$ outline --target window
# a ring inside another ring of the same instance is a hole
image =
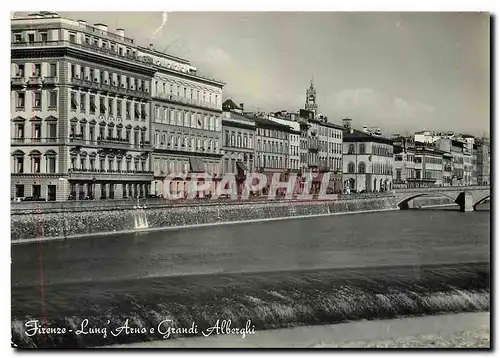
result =
[[[71,92],[71,110],[75,111],[78,107],[77,99],[76,96],[76,92]]]
[[[17,100],[16,107],[19,109],[24,109],[25,107],[25,92],[17,92]]]
[[[55,141],[57,136],[57,124],[55,123],[48,123],[47,125],[48,135],[49,141]]]
[[[111,98],[109,98],[108,101],[109,114],[110,116],[114,116],[113,99]]]
[[[37,197],[40,198],[41,196],[41,185],[33,185],[32,188],[32,195],[33,197]]]
[[[28,42],[34,42],[35,40],[35,36],[32,32],[31,34],[28,34]]]
[[[85,113],[86,109],[86,95],[85,93],[81,93],[80,96],[80,111],[84,113]]]
[[[56,173],[56,157],[53,155],[49,156],[47,156],[47,172],[50,173]]]
[[[365,164],[364,162],[360,162],[358,165],[358,172],[362,174],[364,174],[366,169]]]
[[[40,167],[41,157],[38,155],[34,156],[32,156],[32,165],[33,173],[40,173]]]
[[[76,34],[72,33],[70,33],[69,36],[69,41],[73,43],[76,43]]]
[[[140,108],[138,103],[134,103],[134,119],[137,120],[139,119],[140,115]]]
[[[348,173],[354,173],[355,171],[355,166],[353,162],[350,162],[348,165]]]
[[[24,127],[25,127],[24,123],[20,123],[16,125],[16,139],[24,139]]]
[[[117,117],[121,117],[122,111],[122,102],[121,100],[117,100]]]
[[[18,33],[14,34],[14,42],[22,42],[22,35],[21,33]]]
[[[50,64],[49,71],[49,76],[52,77],[56,77],[57,75],[57,65],[55,64]]]
[[[50,91],[49,94],[49,104],[48,104],[50,108],[56,108],[57,106],[57,91]]]
[[[359,154],[365,154],[365,144],[360,144]]]
[[[130,107],[130,102],[126,101],[126,118],[129,119],[131,118]]]
[[[349,144],[348,150],[348,154],[354,154],[355,150],[355,148],[354,144]]]
[[[35,64],[34,69],[34,71],[33,76],[38,77],[42,76],[41,75],[41,64]]]
[[[90,113],[93,114],[94,114],[96,110],[95,95],[90,95]]]
[[[105,99],[104,97],[100,97],[100,113],[101,115],[105,115],[106,108],[105,103]]]
[[[35,92],[34,108],[36,108],[41,109],[42,105],[42,103],[41,92],[37,91],[39,92]]]
[[[80,126],[80,131],[81,139],[85,140],[85,137],[86,127],[85,123],[81,123]]]
[[[24,77],[24,72],[25,68],[24,64],[19,64],[21,65],[17,65],[17,77]]]
[[[16,184],[15,186],[16,194],[16,198],[20,198],[24,197],[24,185],[20,184]]]

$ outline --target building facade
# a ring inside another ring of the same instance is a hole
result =
[[[269,115],[268,119],[276,123],[282,124],[290,127],[289,139],[288,160],[286,167],[287,170],[291,172],[298,172],[300,169],[300,125],[298,121],[298,115],[295,113],[287,113],[284,111]]]
[[[289,142],[291,127],[287,125],[280,124],[272,121],[266,118],[255,117],[256,129],[256,161],[255,166],[257,171],[264,173],[267,177],[268,187],[272,178],[275,173],[280,173],[280,180],[286,180],[286,175],[289,153]],[[268,189],[264,188],[261,193],[266,194]]]
[[[256,125],[254,119],[243,115],[243,108],[238,106],[229,99],[225,101],[223,105],[222,129],[223,169],[223,174],[233,174],[243,182],[248,172],[254,171],[255,163],[255,135]]]
[[[394,139],[393,149],[394,157],[393,188],[410,188],[414,187],[415,181],[415,147],[413,138],[398,137]]]
[[[343,172],[344,188],[349,188],[350,191],[363,192],[378,192],[392,190],[393,170],[394,165],[392,140],[353,129],[351,125],[351,119],[344,119],[343,148]]]
[[[152,48],[139,47],[139,56],[153,65],[155,69],[151,93],[152,98],[151,107],[152,114],[151,131],[151,142],[153,143],[152,164],[154,171],[153,192],[158,195],[165,195],[164,181],[167,176],[171,176],[175,173],[181,173],[176,181],[170,178],[170,193],[176,194],[182,191],[187,194],[186,184],[193,175],[200,173],[208,173],[215,181],[219,179],[222,173],[221,163],[222,151],[222,82],[202,77],[197,75],[197,69],[186,60],[174,57],[157,51]]]
[[[477,179],[478,185],[490,185],[490,144],[489,140],[485,138],[480,138],[477,143]]]
[[[415,143],[416,148],[415,153],[415,185],[412,187],[439,187],[443,186],[443,151],[436,149],[432,146],[421,143]]]
[[[11,156],[11,193],[13,197],[38,197],[50,200],[82,199],[87,198],[118,199],[148,195],[152,174],[149,165],[151,149],[149,138],[149,104],[151,99],[150,84],[154,69],[137,55],[137,47],[131,39],[124,36],[124,30],[109,31],[105,24],[88,25],[83,21],[77,21],[63,18],[53,13],[42,13],[11,19]]]

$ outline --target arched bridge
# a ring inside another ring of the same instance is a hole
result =
[[[460,210],[465,212],[474,211],[477,205],[483,202],[490,197],[490,186],[470,186],[466,187],[452,187],[430,188],[400,189],[394,191],[396,198],[396,202],[400,209],[409,209],[408,203],[415,198],[422,196],[440,196],[447,197],[451,199],[460,206]]]

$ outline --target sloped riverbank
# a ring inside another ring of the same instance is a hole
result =
[[[49,210],[36,212],[11,211],[11,239],[14,243],[38,240],[53,239],[102,235],[108,233],[122,233],[149,230],[159,230],[163,229],[216,224],[291,218],[332,215],[342,213],[387,210],[396,210],[397,207],[393,197],[388,195],[383,197],[350,199],[331,201],[289,201],[271,202],[267,201],[202,205],[156,206],[143,206],[135,207],[132,203],[127,207],[107,207],[96,210],[76,211]]]

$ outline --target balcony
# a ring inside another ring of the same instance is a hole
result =
[[[66,40],[57,40],[53,41],[46,41],[24,42],[15,42],[11,44],[12,49],[33,48],[44,48],[69,47],[86,51],[90,52],[90,53],[103,55],[111,59],[135,62],[136,63],[146,67],[153,68],[151,63],[140,57],[136,54],[121,54],[108,48],[104,48],[89,44],[85,43],[80,44]]]
[[[117,170],[84,169],[69,169],[68,172],[69,176],[68,180],[108,181],[149,181],[153,180],[153,171]]]
[[[84,139],[82,134],[70,134],[70,141],[71,143],[80,144],[85,144],[86,140]]]
[[[98,137],[97,140],[97,144],[103,147],[108,148],[130,149],[132,146],[126,138],[105,137]]]
[[[154,98],[166,100],[178,103],[190,105],[217,110],[220,110],[219,106],[213,103],[212,103],[205,101],[201,101],[188,98],[180,96],[169,94],[167,94],[163,92],[161,92],[153,96]]]
[[[47,76],[42,79],[42,81],[43,85],[52,86],[56,84],[57,82],[57,77],[53,76]]]
[[[18,87],[22,87],[26,86],[27,81],[26,81],[25,77],[12,77],[11,80],[11,85],[14,86]]]
[[[20,138],[11,138],[11,144],[26,144],[53,143],[57,143],[59,140],[59,138],[49,138],[45,137],[43,138],[27,137],[24,137]]]
[[[42,78],[39,76],[31,76],[33,77],[29,77],[27,84],[29,86],[41,86],[43,82],[42,83]]]

